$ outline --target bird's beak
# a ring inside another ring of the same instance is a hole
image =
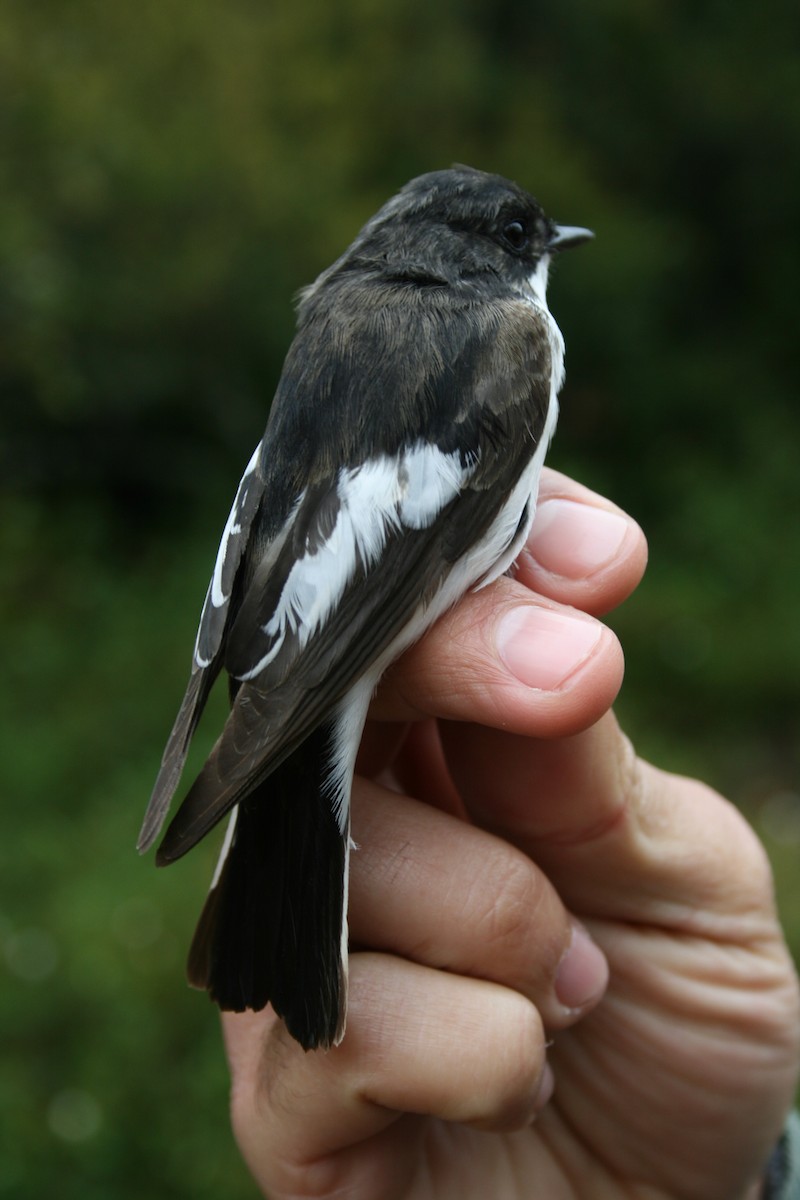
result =
[[[558,252],[577,245],[594,238],[594,234],[591,230],[581,227],[562,225],[555,225],[547,248],[552,252]]]

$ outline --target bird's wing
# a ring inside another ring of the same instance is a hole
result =
[[[475,320],[459,348],[446,344],[446,321],[438,343],[427,340],[423,357],[442,369],[414,377],[413,361],[404,376],[402,362],[386,378],[407,381],[399,393],[379,396],[388,413],[366,459],[348,464],[348,445],[330,451],[339,427],[336,413],[324,421],[330,436],[317,437],[316,459],[303,468],[308,483],[298,496],[282,540],[255,569],[225,639],[224,666],[241,684],[222,734],[167,831],[157,856],[160,863],[172,861],[190,849],[225,813],[282,762],[332,710],[357,679],[392,645],[420,608],[428,605],[453,567],[490,529],[525,469],[542,434],[550,400],[551,366],[544,320],[521,302],[510,302],[490,319]],[[347,399],[329,385],[341,367],[332,355],[325,383],[330,405],[346,409]],[[265,460],[275,437],[275,463],[281,466],[280,408],[265,438]],[[399,433],[392,444],[393,419]]]
[[[150,847],[159,833],[184,767],[190,743],[221,665],[223,645],[231,612],[232,597],[264,489],[264,479],[260,469],[261,442],[253,455],[242,477],[222,536],[212,577],[209,584],[196,638],[190,679],[163,755],[160,769],[151,796],[138,840],[138,848],[142,853]]]

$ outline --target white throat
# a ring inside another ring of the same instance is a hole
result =
[[[550,262],[550,255],[546,253],[540,258],[535,271],[528,277],[528,294],[533,300],[536,305],[549,312],[547,303],[546,294]]]
[[[552,359],[551,398],[550,415],[554,421],[557,410],[556,396],[564,381],[564,343],[562,335],[548,307],[546,293],[551,256],[546,252],[539,261],[534,272],[528,277],[527,284],[523,289],[521,294],[523,299],[545,318],[549,334]]]

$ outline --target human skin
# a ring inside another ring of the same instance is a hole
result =
[[[274,1200],[305,1197],[357,1200],[696,1200],[752,1200],[793,1098],[800,1057],[797,979],[776,917],[769,864],[753,830],[727,801],[701,783],[662,772],[638,759],[610,710],[622,678],[622,652],[613,634],[598,619],[636,588],[647,558],[639,526],[608,502],[555,472],[545,472],[536,523],[515,575],[467,596],[388,672],[374,704],[353,796],[350,987],[347,1032],[339,1048],[305,1054],[270,1011],[223,1017],[232,1079],[232,1120],[239,1146],[259,1187]]]

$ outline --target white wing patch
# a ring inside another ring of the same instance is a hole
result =
[[[273,642],[269,651],[241,679],[246,682],[256,677],[277,655],[287,633],[297,637],[302,648],[336,608],[358,567],[369,569],[378,562],[389,536],[402,527],[421,529],[428,527],[443,509],[465,487],[477,464],[462,465],[459,453],[446,454],[436,446],[420,442],[402,452],[396,459],[383,454],[356,467],[340,469],[336,484],[339,509],[332,532],[322,545],[298,558],[290,570],[275,611],[262,630]],[[301,496],[295,510],[303,504]]]
[[[194,661],[196,668],[206,668],[215,656],[200,654],[200,642],[205,626],[209,606],[218,610],[224,608],[230,600],[230,590],[241,555],[241,546],[235,547],[236,540],[242,532],[241,517],[246,508],[253,475],[257,469],[261,447],[259,442],[242,477],[221,537],[214,569],[201,615],[194,651]],[[229,555],[233,552],[236,562],[232,572]],[[225,579],[226,569],[229,577]]]
[[[435,448],[421,443],[404,454],[401,469],[403,480],[400,519],[406,527],[417,529],[427,528],[435,517],[462,489],[475,467],[464,468],[458,454],[444,454]]]
[[[259,445],[254,452],[241,480],[223,532],[211,581],[210,598],[215,607],[220,607],[230,599],[230,593],[223,590],[223,575],[230,539],[241,533],[241,526],[238,519],[247,498],[251,476],[256,469],[261,445]]]

